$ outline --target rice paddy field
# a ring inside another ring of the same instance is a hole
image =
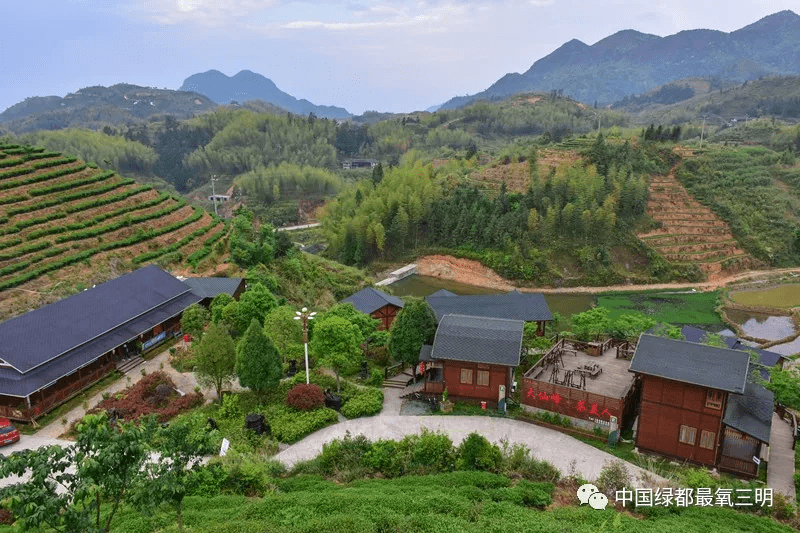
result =
[[[718,291],[711,292],[669,292],[647,293],[611,293],[597,296],[597,305],[609,309],[612,320],[623,314],[635,311],[642,312],[657,321],[677,325],[716,326],[722,326],[723,322],[715,310],[717,303]]]

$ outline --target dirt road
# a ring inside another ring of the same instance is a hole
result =
[[[711,291],[738,281],[782,274],[800,275],[800,267],[792,268],[741,272],[731,276],[717,278],[713,280],[691,283],[672,283],[637,285],[633,284],[596,287],[538,288],[518,287],[477,261],[441,255],[420,257],[416,262],[418,274],[445,279],[467,284],[501,290],[511,290],[518,289],[524,292],[557,293],[584,293],[589,294],[618,291],[671,290],[692,289],[700,291]]]

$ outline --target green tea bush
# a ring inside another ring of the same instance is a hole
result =
[[[270,480],[265,462],[250,454],[239,454],[232,450],[222,458],[222,464],[227,474],[222,486],[222,491],[249,496],[263,496],[267,490]]]
[[[289,391],[287,397],[287,404],[297,410],[302,411],[306,411],[321,408],[324,404],[325,400],[322,389],[317,384],[306,384],[302,383],[293,386]]]
[[[469,434],[465,440],[461,443],[457,449],[457,457],[455,465],[458,470],[480,470],[492,472],[498,472],[502,465],[502,454],[498,446],[489,442],[486,438],[476,432]]]
[[[350,419],[366,416],[372,416],[382,411],[384,395],[382,390],[371,388],[364,389],[360,389],[342,405],[341,412],[344,416]]]

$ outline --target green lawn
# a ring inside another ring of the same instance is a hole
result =
[[[718,291],[711,292],[677,293],[672,292],[644,293],[632,293],[626,294],[614,293],[597,295],[597,305],[609,309],[612,320],[623,314],[634,311],[641,312],[651,317],[657,321],[677,325],[691,324],[696,325],[719,326],[723,324],[719,316],[714,310],[717,304]]]

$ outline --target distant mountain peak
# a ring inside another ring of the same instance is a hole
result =
[[[205,73],[195,74],[187,78],[179,90],[191,90],[205,95],[212,100],[220,104],[226,104],[232,101],[242,102],[250,100],[260,100],[296,114],[307,115],[311,113],[319,117],[330,118],[346,118],[353,116],[342,107],[316,105],[304,99],[300,100],[280,90],[272,80],[258,73],[248,70],[242,70],[233,76],[229,77],[213,69]]]
[[[442,105],[442,109],[453,109],[481,99],[492,100],[506,98],[518,92],[559,90],[576,100],[588,103],[610,103],[632,95],[642,95],[673,80],[694,77],[714,78],[727,82],[741,82],[765,76],[800,75],[800,16],[788,9],[768,16],[744,28],[728,33],[717,30],[701,29],[682,31],[673,35],[662,37],[630,29],[621,30],[589,46],[576,39],[571,39],[546,56],[535,61],[529,69],[521,74],[512,73],[503,75],[487,89],[471,96],[453,98]]]

